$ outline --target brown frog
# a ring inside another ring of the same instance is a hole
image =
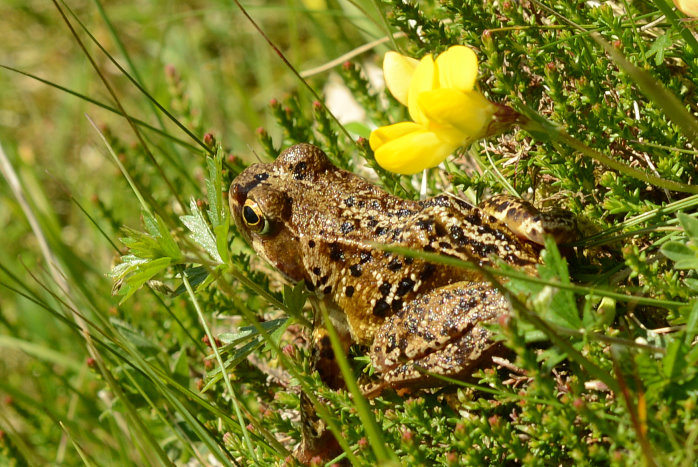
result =
[[[233,181],[230,190],[230,205],[237,228],[257,252],[293,282],[304,281],[328,306],[332,323],[344,339],[346,347],[352,342],[370,346],[371,361],[382,380],[377,390],[387,386],[398,388],[433,385],[424,371],[451,377],[471,374],[476,367],[488,362],[494,348],[489,331],[482,325],[509,311],[505,298],[475,271],[434,263],[381,250],[376,243],[433,252],[490,267],[498,259],[534,274],[539,249],[530,242],[542,242],[546,217],[529,204],[504,197],[494,197],[478,208],[451,195],[442,195],[420,201],[405,200],[391,195],[360,177],[335,167],[318,147],[300,143],[282,152],[273,163],[251,165]],[[326,335],[316,332],[317,366],[324,380],[334,388],[341,384],[336,377],[332,351]],[[557,213],[555,228],[547,228],[561,243],[574,228],[573,219]]]

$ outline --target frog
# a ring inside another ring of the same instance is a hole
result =
[[[363,390],[369,396],[390,388],[397,390],[433,386],[440,375],[451,378],[466,377],[489,362],[500,346],[494,342],[488,324],[509,313],[509,303],[503,294],[481,275],[481,270],[428,261],[416,255],[399,254],[384,247],[400,247],[464,260],[483,268],[505,263],[534,276],[545,235],[552,235],[558,243],[570,242],[577,236],[574,217],[565,211],[541,212],[529,203],[506,195],[494,196],[476,206],[456,196],[445,193],[419,201],[397,197],[359,176],[335,166],[321,149],[309,144],[297,144],[281,152],[273,162],[252,164],[231,181],[229,203],[236,228],[256,252],[292,283],[303,282],[327,308],[330,322],[339,335],[345,352],[352,343],[367,347],[378,381]],[[313,333],[314,364],[323,381],[335,389],[342,385],[324,322]]]

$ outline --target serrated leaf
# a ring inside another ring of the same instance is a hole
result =
[[[219,225],[214,228],[214,233],[216,241],[216,247],[221,259],[224,264],[227,264],[230,260],[228,244],[228,239],[229,225],[227,219],[225,224]]]
[[[183,271],[189,281],[190,285],[195,289],[199,285],[205,282],[209,275],[208,269],[202,266],[188,268]],[[173,292],[172,297],[175,297],[187,291],[186,287],[182,284]]]
[[[125,255],[120,258],[122,262],[116,265],[108,274],[108,276],[116,280],[123,278],[125,276],[140,265],[150,261],[145,258],[140,258],[134,255]]]
[[[674,267],[676,269],[698,269],[698,257],[697,252],[682,243],[676,242],[668,242],[660,248],[660,252],[666,256],[666,257],[675,262]]]
[[[650,57],[655,54],[655,65],[660,66],[664,60],[664,51],[672,45],[671,39],[668,34],[664,34],[656,39],[648,50],[646,56]]]
[[[549,305],[549,313],[546,317],[554,323],[574,329],[578,329],[582,327],[582,322],[578,312],[574,295],[570,290],[554,289],[552,298]],[[539,266],[539,274],[541,279],[553,281],[558,281],[564,285],[570,285],[569,274],[566,262],[560,254],[556,244],[551,237],[546,237],[545,250],[542,254],[545,263]]]
[[[254,326],[245,326],[235,333],[223,333],[217,337],[224,343],[226,348],[237,345],[244,341],[254,337],[259,334]],[[281,318],[263,322],[259,323],[267,333],[272,333],[286,322],[289,320],[286,318]]]
[[[284,285],[283,292],[283,301],[291,313],[300,313],[304,305],[307,298],[307,290],[302,280],[292,287],[287,284]]]
[[[126,276],[121,287],[117,293],[125,295],[120,301],[120,304],[124,303],[128,298],[145,284],[149,280],[162,271],[169,267],[173,262],[172,258],[165,257],[142,263],[137,265],[130,274]]]
[[[193,214],[191,215],[180,216],[180,219],[191,232],[190,238],[205,250],[213,260],[219,263],[223,263],[217,249],[216,241],[195,200],[192,198],[190,201],[190,209]]]

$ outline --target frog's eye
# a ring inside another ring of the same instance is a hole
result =
[[[268,233],[270,225],[256,202],[250,199],[247,199],[242,209],[242,217],[245,224],[249,229],[261,235]]]

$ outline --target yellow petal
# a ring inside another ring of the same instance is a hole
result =
[[[686,15],[690,17],[698,18],[698,0],[673,0],[677,8]]]
[[[439,88],[453,88],[465,91],[469,91],[474,89],[478,72],[478,62],[477,57],[473,50],[468,47],[462,46],[453,46],[436,58],[436,65],[438,72]]]
[[[403,174],[413,174],[437,165],[453,152],[458,146],[444,141],[435,133],[422,128],[415,131],[408,132],[380,146],[375,152],[376,161],[384,168],[392,172]]]
[[[419,99],[419,106],[425,115],[430,121],[439,125],[455,129],[462,133],[464,141],[477,139],[486,136],[488,127],[496,110],[495,105],[488,101],[483,95],[476,91],[465,92],[452,89],[442,88],[420,94]]]
[[[410,115],[413,121],[423,124],[427,123],[426,118],[418,106],[418,97],[421,93],[432,90],[438,86],[438,77],[436,73],[436,69],[431,55],[429,54],[422,58],[412,76],[408,93],[408,97],[407,101]]]
[[[405,134],[421,130],[422,126],[413,122],[401,122],[393,125],[380,127],[374,130],[369,137],[369,144],[374,152],[383,145],[391,141],[399,138]]]
[[[420,61],[404,56],[394,51],[390,51],[385,54],[383,65],[384,76],[386,85],[392,95],[402,104],[407,106],[408,98],[408,92],[412,76]]]

